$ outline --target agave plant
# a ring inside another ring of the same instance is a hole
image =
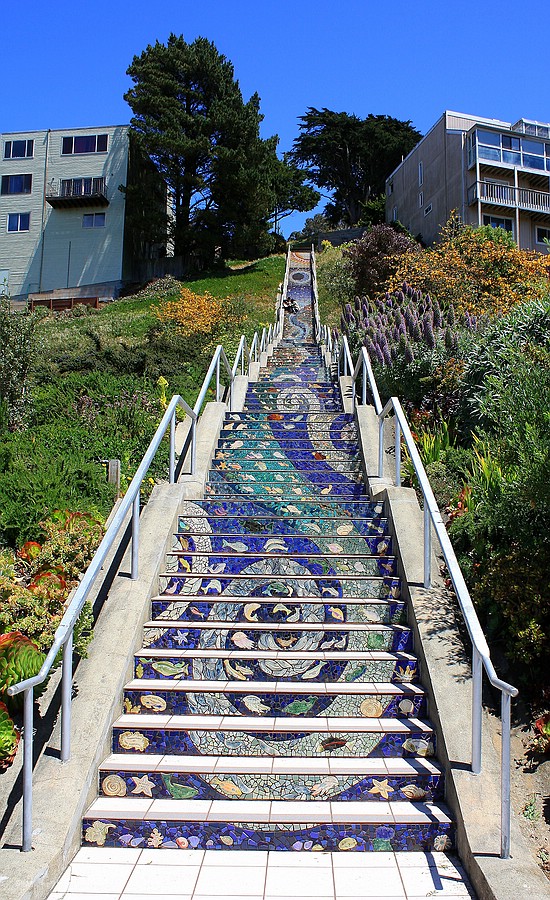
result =
[[[20,734],[13,722],[4,703],[0,702],[0,771],[8,767],[14,760],[20,738]]]
[[[20,632],[16,631],[0,635],[0,695],[4,695],[8,687],[21,681],[34,676],[39,672],[45,657],[31,640]]]

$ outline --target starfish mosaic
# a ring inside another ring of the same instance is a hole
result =
[[[142,794],[149,797],[152,797],[152,790],[155,786],[155,783],[149,779],[148,774],[141,776],[131,776],[135,784],[135,788],[132,791],[133,794]]]
[[[378,794],[386,800],[390,799],[389,798],[389,794],[394,792],[394,790],[388,783],[388,779],[379,780],[373,779],[373,787],[367,792],[373,794]]]

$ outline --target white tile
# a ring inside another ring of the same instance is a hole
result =
[[[275,822],[303,823],[314,822],[331,822],[331,810],[329,802],[317,801],[306,801],[302,802],[288,801],[272,801],[270,821]]]
[[[141,851],[141,855],[138,861],[138,866],[144,865],[181,866],[200,866],[203,861],[205,852],[204,850],[158,849],[152,849],[146,848]]]
[[[222,895],[220,894],[210,895],[194,893],[192,899],[193,900],[237,900],[235,899],[243,895],[241,894],[233,894],[231,895],[226,893]],[[261,895],[246,895],[246,900],[264,900],[263,892]],[[148,900],[148,898],[144,898],[144,900]],[[126,898],[122,899],[126,900]]]
[[[392,823],[394,820],[390,805],[382,801],[377,802],[353,801],[335,801],[331,802],[333,822],[364,822],[385,824]]]
[[[271,801],[250,801],[228,800],[226,801],[213,801],[210,812],[208,816],[208,821],[251,822],[256,821],[268,822],[270,813]]]
[[[420,852],[410,851],[396,854],[397,864],[401,867],[415,866],[419,867],[436,866],[452,866],[456,868],[462,866],[458,857],[438,851],[426,852]]]
[[[334,868],[334,878],[337,897],[386,898],[399,898],[405,900],[406,896],[399,871],[396,867],[373,868],[355,868]]]
[[[332,870],[328,868],[310,867],[306,868],[304,859],[304,867],[291,866],[268,867],[265,891],[266,895],[272,895],[276,897],[297,898],[327,896],[332,897],[334,892],[334,886]]]
[[[280,852],[274,851],[268,853],[268,867],[275,868],[305,868],[309,869],[313,868],[332,869],[332,854],[329,852]],[[345,856],[348,854],[340,854]]]
[[[452,867],[447,871],[433,867],[404,867],[400,871],[407,893],[413,896],[471,896],[469,887],[461,875]]]
[[[195,889],[195,895],[229,896],[242,897],[262,895],[265,882],[265,866],[257,867],[248,866],[242,871],[234,866],[215,866],[201,869]]]
[[[115,847],[111,848],[105,847],[83,846],[77,853],[73,860],[73,863],[91,863],[100,864],[113,863],[134,864],[138,862],[141,854],[143,851],[139,848],[121,848]]]
[[[136,866],[131,874],[126,887],[125,894],[140,893],[155,897],[157,893],[169,895],[192,894],[194,889],[200,868],[199,863],[195,866],[187,865],[182,866],[150,864],[142,866]]]
[[[102,865],[98,865],[94,863],[72,863],[70,867],[70,882],[66,889],[69,893],[78,891],[82,893],[102,895],[103,893],[122,892],[134,868],[134,864],[111,863]]]
[[[154,801],[147,816],[152,819],[159,819],[199,821],[203,821],[207,818],[212,802],[209,800],[178,800],[160,799]]]
[[[207,866],[211,867],[218,866],[261,866],[265,867],[268,863],[269,851],[240,850],[235,852],[226,852],[215,850],[205,850],[204,855],[203,866]],[[288,854],[276,854],[279,856]]]
[[[341,868],[356,868],[369,869],[373,868],[388,869],[388,868],[397,869],[397,854],[392,852],[333,852],[331,855],[334,869]]]
[[[101,763],[101,769],[113,771],[153,771],[161,761],[162,757],[160,754],[139,754],[130,753],[126,754],[113,754]]]
[[[120,900],[193,900],[193,894],[187,893],[168,893],[160,891],[152,891],[146,894],[140,893],[129,893],[125,892],[121,895]],[[72,900],[72,896],[66,899],[68,900]],[[102,897],[97,900],[104,900],[104,898]]]
[[[121,895],[126,899],[126,895],[122,895],[119,892],[115,893],[103,893],[99,894],[95,893],[84,893],[80,887],[78,892],[68,891],[61,892],[55,891],[48,896],[47,900],[93,900],[120,900]],[[170,900],[174,900],[173,896]]]
[[[144,817],[153,803],[152,799],[143,799],[127,797],[98,797],[86,813],[86,818],[99,818],[106,819],[110,817],[123,817],[129,819],[140,819]]]

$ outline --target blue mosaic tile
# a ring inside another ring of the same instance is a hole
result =
[[[154,847],[160,849],[171,849],[266,850],[302,852],[320,850],[325,851],[384,852],[427,851],[448,850],[453,846],[454,832],[452,825],[441,823],[398,825],[393,826],[356,824],[336,825],[323,824],[313,827],[288,826],[286,830],[280,826],[273,826],[268,830],[262,831],[256,823],[246,827],[240,823],[171,822],[165,819],[140,821],[123,820],[106,829],[104,847]],[[83,843],[96,843],[93,821],[85,819],[83,823]],[[114,824],[108,819],[103,819],[106,827]]]

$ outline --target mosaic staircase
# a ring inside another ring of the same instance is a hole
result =
[[[173,848],[308,850],[445,850],[452,844],[452,823],[442,801],[444,788],[422,690],[382,505],[371,503],[363,484],[354,417],[345,413],[318,346],[312,342],[311,295],[308,254],[293,255],[288,291],[299,311],[287,314],[283,338],[257,382],[249,385],[244,412],[227,414],[202,501],[186,501],[144,633],[143,647],[135,656],[135,676],[124,691],[124,712],[113,724],[112,754],[101,765],[98,797],[87,813],[82,827],[84,844]]]

